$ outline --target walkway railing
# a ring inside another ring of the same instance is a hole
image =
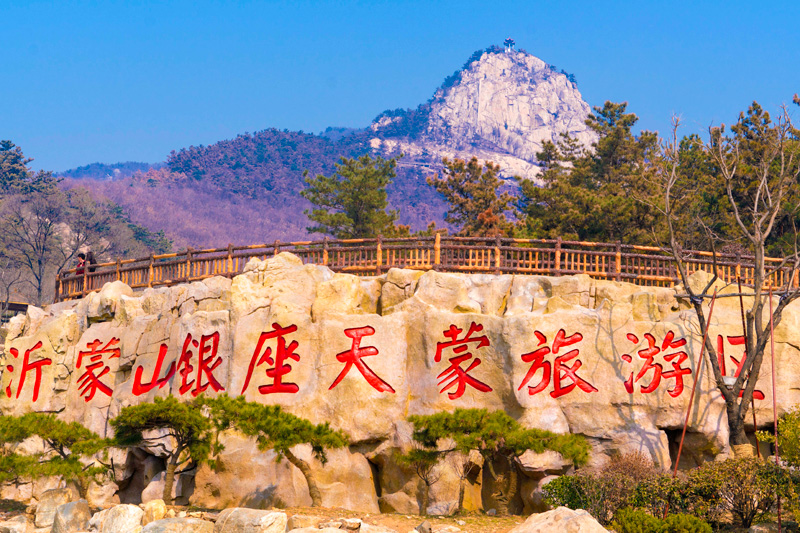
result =
[[[395,239],[387,238],[308,241],[257,245],[186,251],[92,265],[80,275],[73,269],[62,272],[56,279],[55,300],[59,301],[81,297],[111,281],[120,280],[135,289],[166,286],[195,281],[214,276],[232,277],[242,272],[246,263],[252,258],[265,259],[285,251],[298,255],[304,263],[324,265],[337,272],[347,272],[360,275],[379,275],[391,268],[400,268],[472,273],[502,273],[559,276],[584,273],[599,279],[622,281],[648,286],[671,286],[679,282],[672,256],[665,250],[658,247],[572,241],[496,238],[451,237],[438,235],[434,237]],[[753,285],[753,256],[717,253],[718,274],[727,281],[735,282],[739,275],[744,285]],[[714,271],[712,253],[703,251],[687,252],[689,271]],[[791,268],[777,268],[772,275],[773,285],[782,286],[791,274]],[[782,260],[767,258],[767,267],[777,267]],[[792,283],[797,287],[798,280],[793,278]]]

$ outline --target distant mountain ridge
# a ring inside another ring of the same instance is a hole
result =
[[[442,157],[477,158],[499,164],[505,177],[519,176],[534,179],[539,172],[535,155],[545,140],[557,140],[561,134],[569,134],[588,146],[594,138],[584,123],[591,109],[582,99],[572,76],[523,51],[509,51],[492,47],[474,53],[464,67],[445,79],[430,100],[413,109],[385,110],[367,128],[329,128],[317,135],[271,128],[254,133],[247,133],[206,146],[192,146],[171,152],[162,170],[152,167],[93,188],[130,209],[132,219],[152,230],[163,230],[174,237],[177,246],[214,246],[307,238],[304,210],[310,206],[298,193],[304,187],[303,172],[331,174],[339,157],[354,157],[367,153],[389,157],[405,154],[398,164],[398,176],[389,189],[390,206],[400,211],[400,222],[421,230],[433,221],[442,226],[446,205],[424,179],[440,169]],[[61,173],[72,178],[94,177],[108,169],[131,164],[103,165],[97,164]],[[164,203],[169,194],[169,216],[158,216],[157,205]],[[210,213],[207,222],[202,215],[203,211]]]

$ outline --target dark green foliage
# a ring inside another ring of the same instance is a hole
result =
[[[669,515],[663,520],[639,510],[626,508],[619,511],[611,527],[618,533],[712,533],[712,529],[709,524],[694,516],[682,514],[675,514]]]
[[[625,508],[620,510],[611,526],[617,533],[665,533],[665,525],[661,520],[642,511],[629,508]]]
[[[277,454],[277,459],[285,458],[300,470],[308,484],[313,506],[320,506],[322,501],[321,494],[312,469],[308,463],[295,455],[290,448],[300,444],[309,444],[315,457],[324,465],[327,461],[326,450],[346,447],[350,441],[343,432],[334,430],[327,424],[314,424],[304,419],[283,411],[280,406],[259,404],[245,401],[244,397],[230,398],[226,393],[214,399],[203,399],[202,403],[207,410],[217,435],[222,431],[234,428],[249,436],[254,436],[261,451],[272,450]]]
[[[33,455],[20,455],[11,450],[7,453],[0,453],[0,483],[21,478],[38,478],[48,476],[60,476],[67,481],[76,482],[84,493],[87,482],[108,472],[108,467],[92,457],[104,452],[110,446],[110,441],[99,436],[76,422],[69,423],[59,420],[54,414],[29,413],[21,416],[0,416],[0,449],[4,445],[14,445],[34,436],[41,438],[45,444],[45,453]]]
[[[549,506],[554,507],[564,506],[573,509],[580,509],[584,508],[586,499],[583,487],[583,478],[575,475],[562,475],[546,484],[542,489],[544,500]]]
[[[4,195],[11,191],[24,182],[30,180],[30,172],[27,165],[33,160],[24,156],[21,149],[9,140],[0,140],[0,196]]]
[[[512,223],[506,219],[506,213],[510,208],[513,198],[508,192],[498,193],[503,183],[499,177],[500,167],[487,161],[485,167],[474,156],[469,162],[459,159],[450,160],[446,158],[442,160],[444,167],[441,177],[432,176],[427,179],[428,184],[443,196],[449,207],[445,220],[457,227],[459,235],[474,236],[487,236],[508,235],[512,230]]]
[[[647,177],[652,171],[650,163],[658,147],[657,134],[645,131],[635,136],[632,129],[639,117],[627,112],[627,103],[618,104],[607,101],[603,107],[596,107],[585,123],[599,136],[592,150],[584,150],[572,139],[565,135],[557,145],[545,141],[542,152],[536,155],[542,167],[541,186],[530,180],[520,180],[522,196],[518,207],[527,214],[523,234],[536,238],[556,238],[608,242],[620,240],[627,244],[652,243],[653,228],[660,223],[659,213],[642,201],[652,198],[654,192],[647,182]]]
[[[296,195],[302,187],[301,171],[308,169],[313,173],[333,171],[334,162],[341,157],[351,157],[363,155],[367,150],[366,137],[358,135],[347,136],[339,142],[334,142],[327,138],[299,132],[281,131],[273,128],[251,134],[245,133],[233,139],[219,142],[209,146],[194,146],[171,152],[166,163],[172,172],[183,174],[193,181],[202,182],[207,187],[216,189],[227,196],[233,194],[255,199],[269,200],[280,194]]]
[[[164,163],[158,163],[152,164],[148,163],[128,161],[112,164],[106,164],[97,162],[56,173],[59,177],[100,180],[111,179],[119,179],[131,176],[138,172],[146,172],[153,168],[160,168],[164,166]]]
[[[368,154],[356,159],[343,158],[336,165],[336,172],[329,176],[320,174],[313,178],[308,176],[308,171],[304,175],[308,187],[301,192],[302,196],[314,204],[315,208],[304,212],[317,225],[307,228],[310,232],[326,233],[342,239],[374,237],[392,232],[397,216],[397,211],[387,211],[387,187],[395,176],[396,159],[385,160],[380,157],[373,159]]]
[[[500,450],[507,450],[519,456],[529,449],[539,454],[547,450],[556,451],[576,465],[584,465],[588,459],[589,445],[581,435],[558,434],[545,430],[523,428],[519,423],[503,411],[489,411],[485,409],[457,409],[452,412],[441,412],[430,415],[411,415],[408,420],[415,426],[413,439],[428,448],[435,448],[439,440],[446,439],[453,439],[455,449],[467,452],[474,450],[490,455]]]
[[[372,123],[377,123],[380,119],[387,117],[393,119],[387,124],[380,126],[376,132],[377,136],[381,138],[403,138],[411,140],[416,140],[425,132],[429,123],[430,111],[430,103],[425,103],[414,109],[403,109],[387,110],[378,115]]]
[[[790,466],[797,468],[800,467],[800,406],[795,405],[792,409],[781,415],[778,421],[778,447],[781,460],[785,462]],[[759,431],[757,435],[759,442],[775,443],[775,437],[772,431]]]
[[[199,400],[187,403],[181,402],[172,396],[165,398],[156,398],[153,403],[147,403],[125,407],[120,411],[119,415],[110,421],[110,425],[114,428],[116,444],[121,447],[134,446],[160,445],[167,452],[167,466],[163,499],[168,505],[172,500],[172,489],[176,467],[191,462],[198,465],[209,460],[213,438],[212,423],[201,411]],[[143,435],[152,430],[166,430],[166,434],[173,442],[164,444],[163,438]]]
[[[712,533],[712,529],[710,525],[701,519],[692,515],[682,514],[672,514],[667,516],[664,522],[666,532],[671,533]]]
[[[578,435],[560,435],[544,430],[525,428],[503,411],[490,412],[485,409],[457,409],[452,412],[441,412],[430,415],[411,415],[408,420],[414,425],[413,439],[424,448],[432,452],[468,454],[473,449],[484,456],[484,466],[496,487],[495,498],[499,513],[504,514],[509,511],[509,505],[517,490],[518,466],[514,459],[528,450],[540,453],[547,449],[559,452],[567,459],[578,465],[585,464],[588,459],[589,445],[583,437]],[[442,442],[451,442],[453,446],[444,450],[438,449]],[[499,473],[495,467],[503,467],[507,473]]]
[[[309,444],[316,458],[324,464],[327,460],[325,450],[346,447],[350,441],[343,432],[331,429],[328,424],[314,424],[304,419],[283,411],[279,405],[264,405],[253,402],[247,402],[242,396],[231,398],[225,394],[216,398],[207,398],[202,400],[203,405],[209,408],[210,416],[218,432],[233,427],[247,435],[256,437],[260,449],[275,451],[279,457],[287,454],[291,448],[299,444]]]
[[[635,466],[638,461],[627,460],[614,462],[596,472],[581,472],[573,476],[563,476],[545,485],[543,492],[547,503],[554,506],[564,505],[573,509],[584,508],[601,522],[607,524],[614,517],[619,525],[626,521],[625,515],[638,516],[645,514],[662,516],[669,501],[669,510],[677,514],[666,522],[664,531],[708,531],[706,522],[717,523],[730,515],[739,526],[749,527],[752,522],[770,511],[776,501],[776,491],[792,511],[796,508],[798,479],[789,470],[778,467],[773,463],[754,458],[741,458],[717,462],[708,462],[675,479],[654,469],[648,474],[647,469]],[[639,509],[641,513],[621,512],[624,508]],[[679,513],[692,516],[682,517]]]

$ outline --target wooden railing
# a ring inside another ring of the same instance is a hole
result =
[[[398,268],[473,273],[505,273],[557,276],[586,273],[594,278],[629,282],[647,286],[672,286],[679,281],[672,257],[666,250],[657,247],[572,241],[499,238],[450,237],[438,235],[434,237],[395,239],[362,239],[310,241],[244,246],[187,251],[93,265],[80,275],[73,269],[62,272],[56,279],[55,300],[60,301],[83,296],[109,282],[119,279],[134,289],[164,286],[195,281],[214,276],[232,277],[242,272],[246,263],[252,258],[265,259],[286,251],[297,255],[304,263],[324,265],[337,272],[347,272],[360,275],[379,275],[391,268]],[[730,254],[717,254],[717,272],[724,280],[735,282],[738,275],[745,286],[753,284],[753,257]],[[711,251],[687,252],[689,271],[713,271],[714,263]],[[767,268],[774,267],[771,277],[773,285],[782,286],[791,274],[791,268],[777,268],[782,260],[767,258]],[[797,287],[798,280],[793,278],[790,283]]]
[[[27,311],[28,305],[27,303],[9,302],[8,303],[0,302],[0,324],[3,324],[8,321],[12,317],[18,314],[24,313]]]

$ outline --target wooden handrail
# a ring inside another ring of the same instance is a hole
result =
[[[438,234],[430,237],[412,238],[375,238],[285,242],[196,250],[120,260],[93,265],[93,273],[86,270],[79,276],[74,269],[62,271],[56,280],[56,301],[75,299],[100,288],[107,282],[119,280],[136,289],[169,286],[216,276],[232,277],[242,272],[251,258],[265,259],[284,251],[297,255],[304,263],[325,265],[334,271],[365,275],[377,275],[393,268],[473,273],[492,273],[553,276],[587,274],[598,279],[625,281],[647,286],[673,286],[679,282],[672,257],[668,250],[652,246],[544,239],[445,236]],[[753,282],[754,257],[737,254],[717,254],[718,275],[730,283],[740,276],[744,284]],[[777,286],[787,282],[796,288],[800,282],[788,266],[776,269],[782,258],[765,258],[771,281]],[[686,251],[687,265],[690,271],[712,271],[714,264],[711,251]]]

